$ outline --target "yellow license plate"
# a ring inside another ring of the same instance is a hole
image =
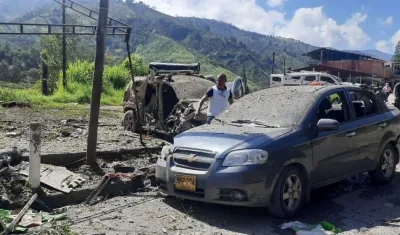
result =
[[[176,175],[175,182],[175,188],[179,190],[190,191],[196,191],[196,178],[195,176],[183,175]]]

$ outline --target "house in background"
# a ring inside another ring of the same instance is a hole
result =
[[[306,67],[293,70],[294,71],[301,71],[303,70],[325,72],[340,77],[343,81],[379,85],[385,82],[388,82],[394,85],[394,77],[393,75],[395,66],[381,59],[368,55],[337,50],[330,48],[321,48],[308,52],[302,55],[312,58],[313,63]]]

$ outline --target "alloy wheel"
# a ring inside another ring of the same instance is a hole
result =
[[[302,193],[302,184],[300,178],[300,177],[295,174],[292,174],[288,176],[284,186],[283,193],[283,199],[284,205],[288,211],[295,211],[299,206],[301,201]]]

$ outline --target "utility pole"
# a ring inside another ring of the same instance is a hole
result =
[[[274,51],[272,57],[273,55],[272,64],[271,74],[275,73],[274,72],[275,56],[275,52]]]
[[[96,163],[97,133],[98,135],[98,124],[100,108],[101,95],[103,74],[104,69],[105,51],[105,41],[107,30],[109,0],[100,0],[99,14],[97,31],[96,48],[95,66],[92,92],[91,105],[88,137],[87,148],[86,163],[89,165],[94,166]]]
[[[64,89],[67,85],[66,76],[66,71],[67,67],[66,62],[67,64],[66,53],[66,34],[65,36],[66,29],[66,25],[65,27],[66,21],[66,11],[65,0],[63,0],[63,4],[62,9],[63,13],[62,14],[62,24],[65,26],[63,26],[62,45],[62,54],[63,58],[62,65],[63,66],[62,69],[63,76],[62,81]]]
[[[283,63],[283,73],[286,74],[286,59],[284,54]]]

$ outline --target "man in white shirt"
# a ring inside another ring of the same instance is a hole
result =
[[[210,124],[213,119],[224,111],[227,106],[232,104],[233,100],[231,90],[226,87],[227,77],[224,73],[218,74],[217,84],[210,88],[202,98],[200,102],[198,110],[196,112],[196,116],[198,116],[203,105],[205,101],[210,100],[207,113],[207,123]]]

